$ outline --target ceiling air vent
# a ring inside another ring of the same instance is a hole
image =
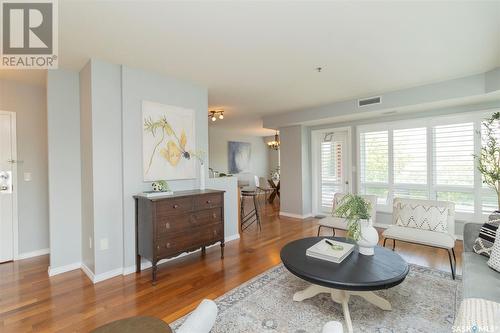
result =
[[[375,97],[372,97],[358,100],[358,107],[362,107],[370,105],[379,104],[381,103],[381,97],[379,96]]]

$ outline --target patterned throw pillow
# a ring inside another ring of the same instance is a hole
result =
[[[491,253],[493,245],[495,241],[496,234],[500,224],[500,218],[495,220],[491,220],[483,225],[480,230],[480,233],[473,246],[473,249],[475,253],[489,257]],[[498,215],[495,215],[495,218],[498,218]]]
[[[447,225],[448,215],[448,208],[407,203],[398,202],[393,212],[396,223],[396,225],[407,227],[440,232],[447,232],[448,224]]]
[[[490,258],[487,263],[489,267],[490,267],[498,272],[500,272],[500,235],[500,229],[497,229],[496,237],[491,253]]]

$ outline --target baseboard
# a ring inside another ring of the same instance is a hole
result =
[[[83,263],[82,262],[80,267],[81,269],[87,276],[92,282],[94,282],[95,276],[91,269]]]
[[[281,216],[282,216],[299,219],[304,219],[308,218],[313,217],[313,214],[311,213],[306,214],[302,215],[289,213],[280,211],[279,214]]]
[[[51,249],[47,248],[46,249],[42,249],[34,251],[28,252],[23,253],[18,255],[15,259],[16,260],[21,260],[39,256],[49,254]]]
[[[78,269],[80,269],[82,265],[80,262],[76,262],[71,264],[54,268],[51,268],[49,265],[48,272],[49,277],[50,277],[67,272]]]
[[[115,269],[107,272],[95,275],[94,274],[93,283],[95,284],[102,281],[118,276],[123,274],[123,268],[121,267],[116,269]]]
[[[167,259],[163,259],[158,262],[158,265],[180,258],[181,258],[187,255],[195,253],[200,251],[201,250],[197,250],[192,252],[187,253],[183,253],[176,257]],[[134,264],[133,266],[124,267],[123,270],[122,274],[124,275],[128,275],[136,272],[136,268]],[[236,240],[240,239],[240,235],[238,234],[234,234],[236,235],[226,236],[224,242],[227,243]],[[153,266],[151,262],[146,260],[142,260],[141,263],[141,270],[144,270],[149,268]],[[207,247],[208,248],[209,248],[213,246],[218,246],[218,244],[214,244]]]

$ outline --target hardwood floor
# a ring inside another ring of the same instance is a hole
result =
[[[170,322],[189,312],[204,298],[215,298],[236,287],[242,283],[280,263],[279,253],[282,246],[294,239],[316,235],[317,229],[317,221],[313,219],[304,221],[277,217],[277,206],[267,205],[263,212],[262,232],[258,231],[254,225],[247,229],[240,239],[226,244],[225,260],[220,260],[219,246],[209,248],[204,259],[199,252],[171,261],[160,266],[157,286],[152,286],[150,282],[151,275],[149,269],[137,274],[121,276],[93,285],[82,271],[77,270],[49,278],[47,272],[49,257],[43,256],[0,265],[0,332],[86,332],[105,323],[128,316],[141,315],[155,316]],[[449,271],[448,257],[445,251],[436,249],[398,242],[396,249],[408,262]],[[461,272],[462,243],[457,241],[458,274]],[[325,235],[329,232],[325,230],[321,233]]]

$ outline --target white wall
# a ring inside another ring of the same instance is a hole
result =
[[[18,176],[18,188],[19,254],[22,255],[41,250],[45,250],[49,248],[48,188],[47,139],[47,127],[46,94],[45,87],[9,81],[0,80],[0,110],[16,112],[17,134],[17,155],[20,162],[17,166]],[[27,172],[32,173],[32,180],[28,182],[23,180],[23,174]]]
[[[78,265],[81,261],[81,176],[80,153],[80,113],[79,90],[79,73],[60,70],[55,71],[48,71],[47,84],[47,105],[49,180],[50,240],[50,268],[52,272],[69,265]]]
[[[239,180],[244,180],[249,181],[253,186],[254,182],[254,175],[261,177],[269,178],[269,149],[264,141],[264,137],[256,136],[249,136],[240,134],[237,130],[226,129],[209,126],[209,141],[210,167],[216,171],[228,173],[228,141],[247,142],[251,144],[250,172],[242,173],[236,175]]]

